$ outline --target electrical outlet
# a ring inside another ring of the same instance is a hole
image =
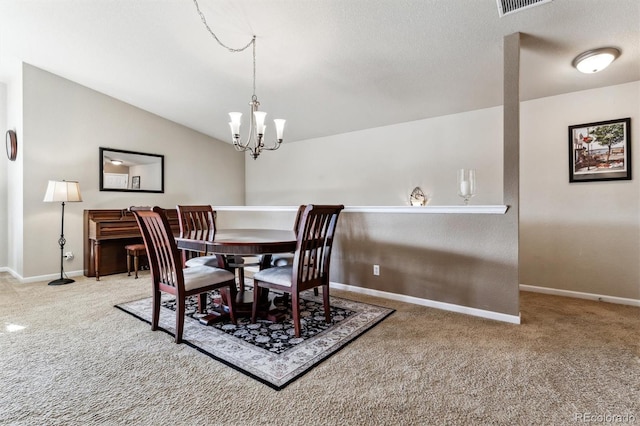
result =
[[[378,264],[374,264],[373,267],[373,275],[378,276],[380,275],[380,266]]]
[[[73,252],[69,251],[65,253],[64,256],[65,259],[71,261],[69,260],[73,260],[74,256]]]

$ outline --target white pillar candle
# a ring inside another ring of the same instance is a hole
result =
[[[470,182],[466,180],[462,180],[460,184],[460,191],[462,196],[466,196],[470,195]]]

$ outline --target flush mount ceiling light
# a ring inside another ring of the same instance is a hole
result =
[[[598,72],[604,69],[612,63],[621,53],[619,49],[611,47],[606,47],[586,51],[579,55],[573,60],[572,65],[580,71],[580,72],[589,74]]]

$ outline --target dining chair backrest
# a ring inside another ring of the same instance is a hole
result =
[[[337,222],[340,212],[344,209],[344,205],[317,205],[309,204],[301,214],[297,235],[297,243],[293,266],[293,275],[294,285],[306,287],[314,281],[329,282],[329,268],[334,237]]]
[[[173,288],[181,295],[184,291],[184,277],[182,271],[180,256],[169,222],[163,209],[156,206],[151,210],[131,209],[141,231],[146,248],[151,271],[154,288],[161,288],[164,286]]]
[[[294,223],[293,230],[296,235],[298,234],[299,228],[303,214],[306,209],[307,205],[300,205],[297,211],[297,212]]]
[[[176,205],[179,221],[180,237],[206,241],[213,241],[215,236],[216,229],[215,218],[215,213],[211,205]]]

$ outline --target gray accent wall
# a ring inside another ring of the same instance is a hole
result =
[[[514,316],[519,316],[518,257],[518,195],[519,33],[505,38],[505,107],[448,117],[408,123],[405,128],[391,125],[398,135],[413,132],[404,138],[379,140],[389,135],[388,129],[380,128],[283,146],[279,152],[262,154],[267,160],[247,161],[247,202],[251,205],[278,205],[329,202],[351,204],[359,198],[340,198],[341,188],[363,187],[368,192],[355,195],[374,204],[375,196],[395,191],[387,182],[409,181],[422,172],[439,180],[432,203],[439,204],[438,197],[449,204],[462,203],[455,194],[456,168],[476,166],[479,170],[479,191],[488,203],[503,204],[503,199],[510,207],[504,215],[459,214],[343,213],[340,219],[332,267],[332,281],[353,286]],[[458,155],[415,158],[424,143],[440,148],[444,142]],[[224,224],[248,224],[256,212],[220,215]],[[488,141],[485,152],[476,151],[489,135],[501,134],[500,124],[504,126],[503,148],[492,149],[492,141]],[[483,133],[476,114],[486,114],[494,128]],[[400,151],[407,160],[400,165],[392,161]],[[374,264],[380,265],[380,276],[374,276],[371,269]],[[294,167],[295,172],[287,180],[280,178]],[[381,149],[351,150],[350,145]],[[449,133],[468,137],[447,139]],[[406,197],[412,189],[411,185],[404,185]],[[495,170],[503,172],[496,178],[490,179]],[[372,163],[381,165],[375,169],[367,165]],[[329,195],[328,191],[335,186],[338,190]],[[440,177],[433,175],[433,170],[439,170]],[[476,154],[468,158],[468,151]]]

